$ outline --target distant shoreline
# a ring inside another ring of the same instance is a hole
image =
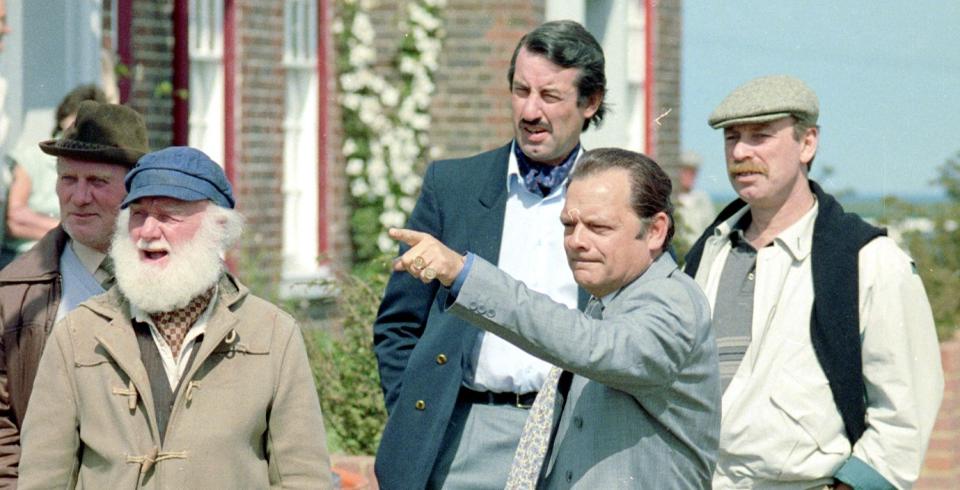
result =
[[[856,213],[865,218],[878,219],[889,219],[888,209],[884,201],[884,197],[894,197],[898,200],[920,208],[919,216],[930,217],[945,212],[939,205],[947,203],[947,198],[945,192],[941,191],[923,193],[885,194],[876,193],[872,194],[853,194],[849,196],[840,196],[839,200],[844,207],[846,211]],[[717,212],[737,196],[731,193],[709,194]]]
[[[942,191],[932,191],[925,193],[889,193],[885,194],[881,193],[855,193],[850,196],[841,198],[842,204],[856,204],[876,202],[880,202],[887,197],[894,197],[902,201],[919,205],[936,204],[947,201],[946,194]],[[719,207],[735,199],[736,195],[732,193],[708,193],[714,204]]]

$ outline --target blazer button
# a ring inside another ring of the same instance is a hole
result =
[[[565,472],[565,478],[567,482],[571,482],[573,477],[572,469]]]
[[[415,403],[415,407],[416,409],[421,411],[425,410],[426,406],[425,401],[423,400],[417,400]]]
[[[574,424],[577,429],[581,429],[583,425],[583,420],[581,416],[575,416],[573,420]]]
[[[447,360],[447,356],[446,355],[441,353],[442,354],[437,355],[436,358],[436,362],[438,365],[442,365],[446,364]]]

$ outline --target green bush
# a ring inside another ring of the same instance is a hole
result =
[[[372,327],[389,273],[388,263],[378,259],[350,274],[342,275],[328,285],[337,290],[337,309],[334,320],[341,330],[336,333],[318,329],[308,332],[308,346],[313,372],[333,449],[349,454],[375,454],[386,419],[386,412],[379,380],[378,368],[372,345]]]
[[[931,233],[923,233],[915,232],[906,234],[905,240],[925,286],[933,313],[940,339],[945,340],[951,338],[960,325],[960,242],[960,228],[957,223],[960,219],[960,151],[952,158],[947,160],[938,170],[939,177],[934,183],[946,189],[947,202],[932,208],[921,208],[898,202],[892,202],[888,204],[898,210],[895,214],[902,216],[914,216],[925,215],[934,222],[934,228]]]

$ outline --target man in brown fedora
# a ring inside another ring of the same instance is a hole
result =
[[[120,205],[126,195],[124,176],[148,150],[145,122],[137,112],[124,106],[87,101],[80,105],[74,125],[67,129],[61,138],[39,143],[43,152],[57,157],[57,179],[56,190],[61,210],[61,224],[49,232],[32,248],[20,256],[0,272],[0,432],[0,488],[15,487],[20,457],[20,430],[46,339],[54,323],[86,299],[105,291],[113,282],[112,263],[105,260]]]

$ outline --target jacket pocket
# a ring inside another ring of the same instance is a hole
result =
[[[107,350],[98,344],[93,350],[78,350],[74,356],[74,363],[76,367],[91,367],[105,364],[112,363],[112,359]]]
[[[783,427],[783,431],[796,437],[792,449],[784,461],[784,475],[790,474],[816,461],[832,460],[850,453],[850,445],[846,437],[842,419],[833,401],[832,392],[825,378],[819,380],[799,376],[795,369],[781,369],[779,388],[771,394],[771,402],[795,424],[795,428]]]

